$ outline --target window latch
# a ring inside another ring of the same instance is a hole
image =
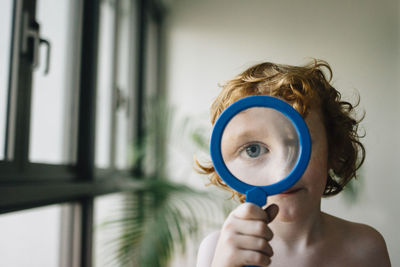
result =
[[[40,25],[34,20],[30,20],[29,15],[26,11],[23,18],[22,47],[22,53],[28,57],[32,65],[33,70],[39,66],[39,59],[40,55],[39,53],[40,49],[40,45],[44,44],[47,48],[46,59],[46,63],[44,73],[46,76],[49,72],[50,61],[51,51],[51,45],[49,41],[40,37]]]

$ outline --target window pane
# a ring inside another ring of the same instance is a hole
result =
[[[95,163],[97,167],[106,168],[110,166],[111,160],[111,152],[112,104],[112,91],[114,86],[113,81],[113,64],[115,23],[115,1],[101,1],[100,12],[99,44],[98,65],[97,92],[97,107],[96,112],[97,116],[96,121],[96,150]]]
[[[146,155],[144,164],[146,173],[150,174],[152,173],[156,173],[160,166],[160,162],[163,161],[162,157],[163,153],[162,146],[159,142],[163,139],[162,132],[162,127],[166,125],[167,121],[162,121],[156,118],[168,119],[165,113],[168,110],[163,110],[164,106],[162,104],[165,100],[161,90],[160,91],[159,85],[158,58],[158,31],[156,23],[148,16],[147,40],[146,55],[145,97],[146,105],[155,105],[155,107],[150,109],[145,107],[146,116],[153,118],[146,121],[149,134],[146,137]]]
[[[116,264],[111,263],[115,252],[117,242],[113,242],[121,235],[121,228],[112,224],[107,225],[106,223],[120,219],[123,212],[121,212],[124,201],[124,194],[112,194],[96,198],[94,204],[94,222],[95,226],[94,237],[94,266],[119,266]]]
[[[130,73],[133,73],[131,64],[134,62],[131,57],[131,54],[134,50],[133,32],[130,26],[132,18],[131,17],[131,1],[125,0],[120,1],[120,6],[118,12],[118,24],[119,28],[118,45],[118,70],[117,75],[118,95],[117,99],[116,124],[116,167],[119,169],[126,169],[128,166],[128,160],[129,146],[131,145],[129,131],[129,122],[131,118],[128,107],[129,99],[133,95],[130,95],[132,85],[132,81]]]
[[[8,91],[9,81],[10,59],[10,55],[11,36],[13,1],[11,0],[2,1],[2,3],[0,10],[0,72],[0,160],[4,159],[5,139],[7,105]]]
[[[33,266],[50,267],[59,266],[60,234],[60,219],[62,206],[58,205],[0,215],[0,247],[1,251],[0,266],[8,266],[29,267]]]
[[[150,18],[148,18],[147,38],[146,57],[146,81],[145,83],[146,87],[146,91],[147,97],[151,98],[156,96],[158,88],[158,83],[159,79],[157,79],[158,75],[159,75],[158,70],[158,47],[159,43],[156,23]]]
[[[37,0],[37,20],[40,25],[40,31],[41,37],[49,41],[51,45],[51,52],[49,73],[45,75],[46,55],[46,46],[42,44],[40,50],[39,66],[34,73],[33,81],[30,147],[30,160],[34,162],[53,163],[70,163],[74,161],[76,145],[76,122],[78,97],[77,90],[79,83],[79,46],[81,14],[80,0],[61,0],[57,1],[49,0]]]

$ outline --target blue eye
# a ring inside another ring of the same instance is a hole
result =
[[[251,145],[247,147],[246,147],[245,151],[246,150],[247,155],[253,158],[258,157],[260,154],[261,150],[260,145],[254,144],[255,145]]]
[[[251,144],[247,146],[244,149],[248,157],[252,158],[256,158],[263,154],[267,153],[269,151],[266,147],[262,146],[259,144]]]

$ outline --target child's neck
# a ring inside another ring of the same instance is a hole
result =
[[[285,221],[279,220],[279,216],[269,225],[274,234],[274,238],[273,242],[276,242],[285,247],[289,250],[297,250],[311,245],[322,237],[324,221],[323,213],[319,210],[321,209],[316,209],[311,212],[303,216],[298,216],[290,221]]]

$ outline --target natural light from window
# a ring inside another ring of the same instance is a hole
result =
[[[0,215],[0,245],[1,251],[0,266],[8,266],[29,267],[33,266],[50,267],[59,266],[60,237],[61,213],[62,206],[58,205]]]
[[[2,6],[0,9],[0,69],[0,160],[4,159],[5,155],[4,154],[5,145],[6,125],[7,101],[9,83],[10,55],[11,36],[12,18],[12,7],[13,1],[7,0],[2,2]]]
[[[113,82],[113,58],[114,46],[115,8],[111,2],[107,1],[101,1],[100,17],[99,38],[98,68],[97,87],[97,104],[96,133],[96,152],[95,161],[96,167],[102,168],[106,168],[110,166],[111,162],[110,154],[111,150],[111,128],[112,90],[114,85]]]
[[[58,1],[48,0],[39,0],[37,3],[37,21],[40,25],[40,33],[41,37],[49,41],[51,45],[50,67],[47,75],[45,74],[46,56],[46,45],[41,45],[40,49],[39,66],[34,73],[32,95],[31,131],[30,142],[30,161],[35,162],[60,164],[69,162],[72,156],[73,141],[74,133],[72,132],[75,114],[74,107],[77,104],[75,91],[77,87],[77,82],[76,77],[79,75],[77,65],[78,49],[76,45],[76,39],[79,20],[79,13],[77,1],[63,0]]]

